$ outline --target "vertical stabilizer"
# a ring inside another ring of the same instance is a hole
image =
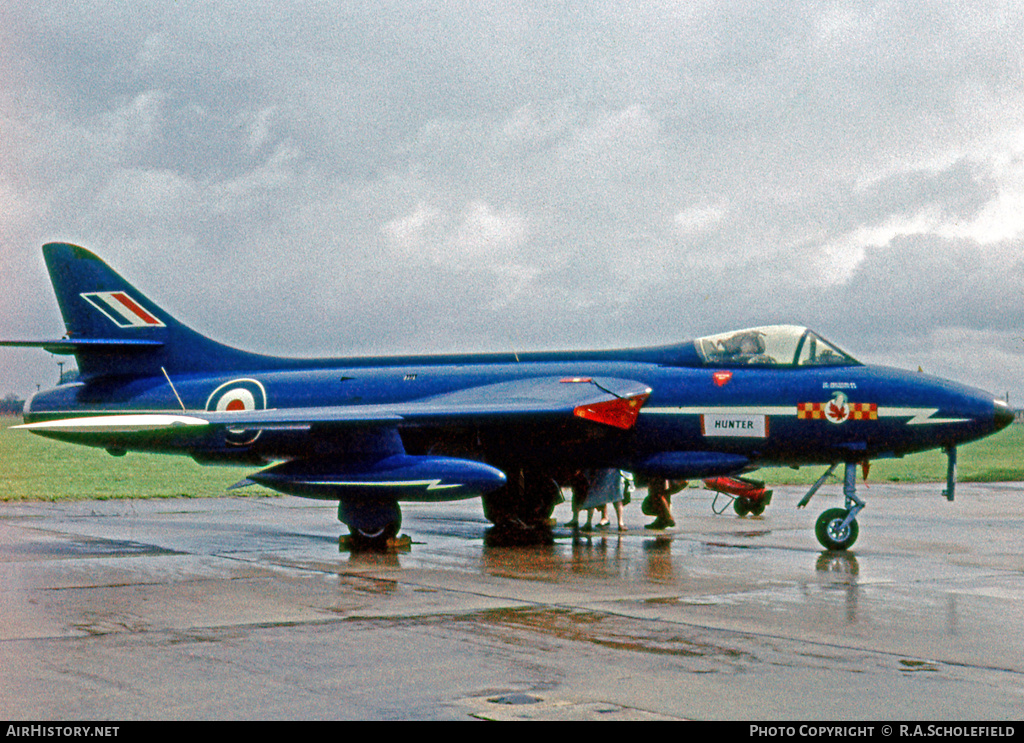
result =
[[[185,373],[258,367],[261,357],[224,346],[188,328],[155,304],[90,251],[78,246],[64,243],[51,243],[43,246],[44,256],[67,332],[67,337],[60,342],[38,344],[56,353],[72,353],[77,357],[80,374],[86,378],[104,376],[142,376]]]

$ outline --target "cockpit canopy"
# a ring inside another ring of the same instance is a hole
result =
[[[694,341],[695,348],[705,365],[722,367],[753,365],[780,366],[839,366],[860,365],[856,360],[806,327],[790,325],[777,325],[752,328],[699,338]]]

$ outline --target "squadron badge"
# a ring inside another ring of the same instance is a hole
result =
[[[835,424],[841,424],[849,420],[878,420],[878,407],[876,403],[850,403],[845,393],[837,391],[829,401],[822,403],[798,403],[797,419],[810,420],[819,420],[823,419]]]

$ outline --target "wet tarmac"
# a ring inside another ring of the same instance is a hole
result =
[[[905,486],[879,483],[867,488],[859,541],[849,553],[823,553],[813,535],[814,520],[823,509],[841,504],[837,493],[819,494],[804,512],[794,508],[804,489],[776,488],[774,503],[758,518],[712,513],[712,493],[692,489],[674,499],[678,528],[662,533],[645,532],[637,498],[625,511],[630,530],[577,534],[559,525],[551,545],[494,547],[478,501],[404,507],[404,533],[413,539],[408,552],[354,555],[337,550],[340,527],[330,504],[283,498],[0,504],[0,719],[493,719],[1018,720],[1024,705],[1024,521],[1020,508],[1024,484],[961,485],[952,505],[941,498],[939,484]],[[570,514],[563,504],[555,514],[563,524]]]

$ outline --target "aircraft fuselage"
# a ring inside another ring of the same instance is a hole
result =
[[[550,426],[543,421],[518,422],[500,414],[481,415],[469,425],[452,426],[442,418],[397,426],[409,451],[475,445],[485,459],[545,466],[614,466],[632,470],[657,453],[713,451],[743,456],[751,466],[817,464],[891,457],[973,441],[1003,427],[1008,413],[989,393],[920,373],[863,365],[779,369],[758,367],[716,369],[673,364],[671,351],[653,349],[587,354],[545,354],[542,359],[477,356],[339,360],[315,363],[314,368],[285,368],[218,375],[205,374],[116,379],[66,385],[35,395],[25,410],[26,423],[89,415],[216,410],[225,394],[234,395],[238,409],[314,408],[384,405],[427,398],[496,383],[539,377],[610,377],[635,379],[653,390],[631,430],[596,428],[580,420]],[[118,451],[129,449],[185,454],[206,462],[240,463],[329,453],[335,442],[317,437],[315,426],[296,425],[294,429],[215,431],[200,439],[164,431],[148,439],[137,434],[60,431],[42,435]],[[675,354],[686,361],[684,345]]]

